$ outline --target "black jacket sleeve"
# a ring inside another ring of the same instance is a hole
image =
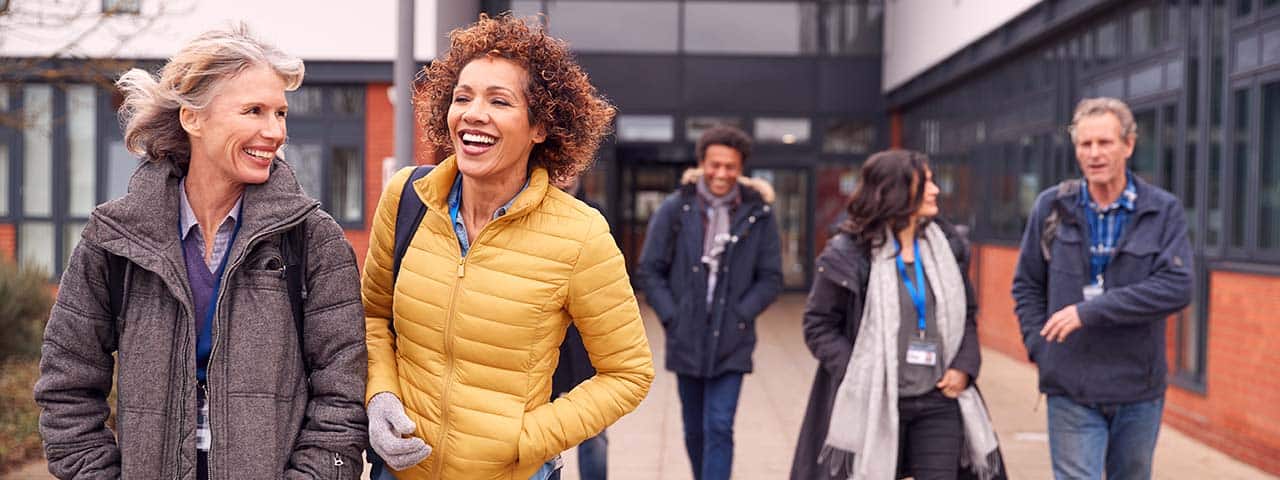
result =
[[[1040,247],[1043,224],[1057,189],[1050,189],[1041,194],[1029,219],[1021,242],[1019,257],[1012,285],[1012,293],[1015,303],[1015,310],[1026,349],[1032,362],[1037,362],[1039,349],[1045,344],[1040,332],[1048,318],[1047,264]]]
[[[678,205],[679,201],[675,195],[667,199],[651,217],[646,233],[645,241],[638,268],[638,275],[648,303],[654,309],[663,325],[669,324],[676,312],[676,304],[670,282],[670,271],[673,261],[677,239],[673,235],[675,222],[680,222]]]

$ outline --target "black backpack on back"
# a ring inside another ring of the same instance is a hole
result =
[[[393,276],[392,291],[397,280],[403,258],[427,211],[427,207],[413,189],[412,184],[425,176],[433,170],[434,165],[422,165],[416,167],[403,185],[398,205],[394,234],[393,265]],[[394,315],[388,327],[393,335],[395,334],[394,321]]]

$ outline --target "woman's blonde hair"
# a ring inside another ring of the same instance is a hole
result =
[[[262,66],[270,68],[284,80],[286,92],[294,90],[302,83],[305,71],[303,61],[253,37],[242,22],[228,29],[207,31],[194,39],[169,60],[160,71],[158,80],[149,72],[135,68],[122,75],[116,84],[125,96],[119,112],[125,143],[129,151],[153,161],[167,161],[183,165],[190,160],[190,140],[179,119],[179,113],[182,108],[198,111],[207,108],[221,83],[251,68]]]

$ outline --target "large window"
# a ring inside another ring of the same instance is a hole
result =
[[[692,1],[685,4],[684,33],[684,50],[690,53],[793,55],[816,53],[818,44],[817,3],[778,2]]]
[[[353,85],[307,85],[287,94],[290,109],[288,121],[289,141],[284,150],[284,157],[293,167],[305,193],[321,202],[323,208],[346,228],[363,228],[364,216],[364,168],[365,96],[364,87]]]
[[[23,120],[16,135],[0,134],[0,174],[6,189],[9,183],[8,174],[16,169],[19,188],[16,205],[9,204],[10,197],[6,195],[4,205],[17,229],[17,257],[21,262],[42,268],[54,275],[63,270],[91,211],[102,197],[98,184],[98,128],[101,112],[98,91],[93,86],[81,84],[56,85],[31,83],[21,86],[20,100],[11,115]],[[21,155],[12,155],[16,143]]]
[[[675,52],[678,48],[679,4],[673,1],[597,2],[590,1],[550,1],[548,5],[547,18],[549,30],[552,35],[567,41],[572,49],[579,51],[648,52]]]
[[[880,55],[882,48],[882,24],[883,6],[880,0],[844,0],[822,4],[821,20],[823,51],[833,55]]]
[[[1263,97],[1262,155],[1258,178],[1258,214],[1256,221],[1258,232],[1258,246],[1263,249],[1272,250],[1280,250],[1280,82],[1265,85],[1262,89]]]

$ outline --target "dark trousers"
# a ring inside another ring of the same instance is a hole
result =
[[[928,393],[914,397],[900,398],[898,403],[899,419],[899,470],[903,473],[912,476],[917,480],[949,480],[957,478],[963,439],[963,425],[957,400],[948,398],[936,389]]]
[[[733,425],[743,377],[743,373],[728,373],[709,379],[678,375],[678,391],[681,402],[686,447],[695,480],[729,480],[733,457]]]

